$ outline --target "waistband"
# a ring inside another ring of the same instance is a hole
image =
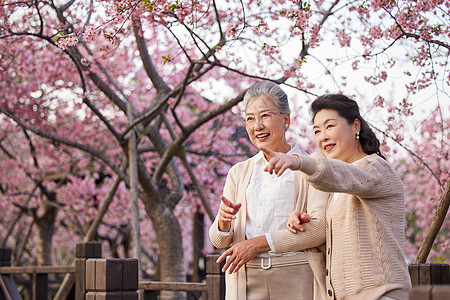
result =
[[[259,254],[254,257],[256,258],[263,258],[274,257],[278,257],[293,256],[300,255],[304,254],[303,251],[298,251],[294,252],[290,252],[282,253],[277,254],[272,252],[264,252]]]
[[[283,255],[275,255],[271,254],[264,257],[258,256],[252,259],[246,263],[246,267],[249,268],[268,269],[272,268],[285,267],[294,265],[309,264],[306,255],[302,252],[291,252]]]

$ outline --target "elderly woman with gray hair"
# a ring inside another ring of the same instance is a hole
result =
[[[226,260],[223,270],[226,274],[226,299],[325,299],[325,264],[324,255],[320,250],[325,244],[325,207],[330,194],[316,190],[305,181],[300,172],[287,170],[281,177],[263,171],[271,157],[260,150],[256,155],[233,166],[228,173],[218,214],[209,231],[211,241],[218,248],[229,248],[219,257],[218,262]],[[260,81],[250,87],[244,96],[245,108],[244,122],[251,142],[258,148],[266,147],[276,152],[291,154],[303,154],[298,145],[291,145],[287,142],[285,133],[290,125],[290,110],[287,95],[278,85],[269,81]],[[286,229],[286,222],[293,209],[307,213],[310,218],[309,222],[303,224],[305,231],[294,234]]]

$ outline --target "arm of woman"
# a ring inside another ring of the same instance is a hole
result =
[[[374,154],[359,160],[351,164],[338,160],[325,158],[324,156],[318,153],[314,153],[309,156],[302,157],[302,164],[315,165],[314,173],[305,173],[305,179],[317,189],[329,192],[335,192],[351,194],[367,200],[374,198],[378,199],[384,197],[392,196],[393,191],[402,190],[399,186],[401,183],[399,176],[389,163],[382,158]]]
[[[308,197],[302,200],[307,202],[306,211],[310,217],[309,222],[300,224],[304,230],[296,233],[295,234],[286,229],[277,231],[270,233],[274,249],[271,250],[275,253],[280,253],[303,250],[317,247],[325,243],[326,224],[325,213],[327,203],[331,194],[314,189],[311,185],[306,185],[307,192],[302,195]]]
[[[260,253],[271,251],[267,241],[266,237],[264,235],[252,238],[235,244],[231,247],[222,253],[220,257],[216,260],[218,264],[228,257],[226,262],[222,269],[223,273],[224,272],[228,271],[230,274],[235,273],[245,264],[253,258]]]
[[[330,194],[319,191],[308,185],[302,175],[299,175],[301,182],[298,182],[300,189],[297,209],[300,209],[301,203],[307,203],[304,207],[310,216],[310,220],[302,225],[305,230],[296,234],[291,233],[287,230],[282,230],[269,233],[272,243],[272,249],[264,235],[242,241],[242,242],[234,244],[231,248],[223,252],[217,261],[219,263],[228,257],[227,261],[222,270],[224,272],[228,270],[230,274],[238,271],[238,269],[257,255],[264,252],[272,251],[276,253],[281,253],[293,251],[298,251],[319,246],[325,243],[325,210],[327,201]]]
[[[306,180],[312,184],[317,189],[327,192],[336,192],[352,194],[364,198],[369,199],[373,197],[378,198],[392,195],[392,190],[398,188],[399,177],[391,165],[382,158],[374,154],[350,164],[339,160],[325,158],[321,153],[314,153],[310,155],[289,155],[272,151],[262,146],[261,150],[273,157],[272,158],[265,170],[270,173],[274,172],[279,176],[287,169],[298,170],[302,171],[305,175]]]
[[[209,236],[211,241],[216,248],[225,248],[232,244],[234,236],[234,232],[232,224],[232,221],[236,219],[238,213],[240,208],[240,203],[233,203],[236,201],[234,199],[236,194],[235,189],[236,189],[235,176],[234,172],[235,168],[232,168],[228,173],[224,187],[223,195],[221,198],[221,204],[217,216],[212,224],[209,229]]]

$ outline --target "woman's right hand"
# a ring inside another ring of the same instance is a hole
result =
[[[224,196],[221,196],[222,203],[221,203],[219,211],[219,215],[218,226],[220,231],[224,232],[228,232],[230,229],[232,220],[236,219],[236,215],[241,207],[241,203],[234,204]]]
[[[296,154],[291,155],[279,152],[272,151],[271,149],[264,147],[259,148],[269,157],[269,164],[265,167],[264,171],[271,173],[269,174],[275,173],[278,177],[281,176],[286,169],[299,170],[301,166],[302,160],[300,156]]]
[[[305,231],[304,227],[301,224],[309,222],[311,218],[308,214],[300,211],[293,211],[290,215],[288,219],[287,226],[286,226],[288,230],[289,231],[293,233],[297,233],[297,231],[301,231],[301,232]]]

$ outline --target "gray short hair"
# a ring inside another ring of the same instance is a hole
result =
[[[272,95],[276,97],[277,103],[279,109],[282,114],[286,114],[291,112],[290,109],[287,95],[279,86],[279,85],[270,81],[264,80],[265,81],[260,81],[250,86],[247,91],[244,97],[244,103],[246,108],[249,100],[256,97],[266,95]]]

